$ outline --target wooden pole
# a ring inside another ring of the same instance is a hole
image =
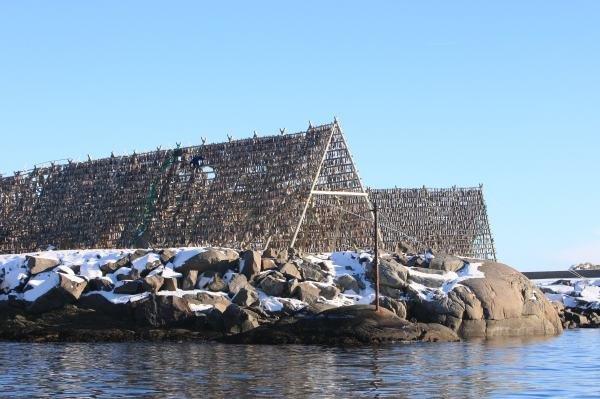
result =
[[[375,301],[375,308],[376,312],[379,312],[379,298],[380,294],[379,279],[379,273],[378,250],[378,220],[377,211],[378,211],[376,202],[374,204],[373,210],[374,216],[374,255],[375,277],[375,284],[376,288]]]

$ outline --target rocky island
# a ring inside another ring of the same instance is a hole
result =
[[[273,343],[363,344],[396,341],[453,341],[462,339],[510,336],[560,334],[562,328],[558,313],[540,290],[521,274],[508,266],[491,261],[468,259],[445,255],[398,253],[384,254],[380,259],[381,310],[375,313],[373,254],[348,251],[310,255],[291,250],[240,251],[224,248],[187,247],[163,249],[148,249],[48,251],[0,256],[0,338],[4,340],[35,341],[219,340],[226,342]]]

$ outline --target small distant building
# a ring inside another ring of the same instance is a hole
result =
[[[373,220],[371,199],[379,202],[383,217],[380,230],[385,248],[393,250],[398,240],[406,235],[429,247],[470,256],[490,257],[494,254],[481,189],[449,189],[443,193],[405,189],[365,191],[339,123],[335,121],[329,124],[309,127],[304,132],[250,138],[202,145],[105,158],[80,162],[53,163],[0,178],[0,253],[32,251],[52,245],[60,249],[139,247],[171,247],[206,244],[250,248],[286,248],[291,246],[310,252],[373,247]]]

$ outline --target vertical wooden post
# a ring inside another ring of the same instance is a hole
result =
[[[380,294],[379,279],[379,272],[378,249],[378,228],[377,203],[374,203],[373,209],[374,217],[374,255],[375,277],[375,284],[376,288],[375,299],[375,308],[376,312],[379,312],[379,298]]]

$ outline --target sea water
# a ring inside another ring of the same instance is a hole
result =
[[[104,398],[135,397],[155,398],[334,397],[454,398],[515,397],[600,398],[600,330],[580,329],[567,331],[558,337],[489,340],[454,343],[425,343],[395,344],[372,347],[277,346],[231,345],[183,342],[151,343],[0,343],[0,397]]]

